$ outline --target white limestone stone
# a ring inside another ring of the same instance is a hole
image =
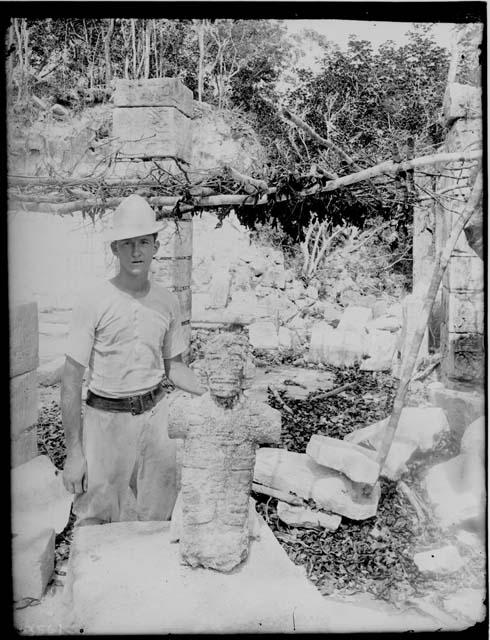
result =
[[[273,322],[265,321],[258,321],[249,325],[249,340],[252,347],[260,349],[270,349],[274,350],[279,348],[279,342],[278,333],[275,325]]]
[[[12,562],[13,596],[15,602],[27,598],[41,599],[54,570],[55,536],[55,531],[51,527],[29,534],[14,534],[12,542]]]
[[[419,570],[424,573],[453,573],[461,569],[465,562],[459,553],[456,547],[452,545],[447,545],[440,548],[429,550],[415,554],[413,559]]]
[[[316,434],[311,437],[306,449],[306,453],[319,464],[342,473],[355,482],[373,485],[377,481],[379,474],[379,466],[375,459],[375,453],[365,447],[336,438]]]
[[[279,518],[285,523],[294,527],[318,527],[333,531],[337,529],[341,521],[341,517],[337,515],[317,511],[299,506],[294,506],[282,501],[278,501],[277,506],[277,513]]]
[[[305,499],[313,499],[320,508],[356,520],[361,520],[375,516],[380,495],[380,487],[378,482],[369,495],[363,495],[358,486],[342,474],[317,464],[308,455],[275,448],[261,448],[257,451],[254,475],[254,481],[279,490],[293,493]]]
[[[41,455],[11,470],[12,532],[22,534],[31,534],[47,528],[53,528],[58,534],[64,529],[68,521],[73,495],[66,491],[63,484],[61,472],[55,468],[47,456]]]

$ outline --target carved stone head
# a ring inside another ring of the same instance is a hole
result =
[[[247,338],[244,334],[228,333],[220,333],[206,345],[204,359],[200,367],[203,381],[210,390],[211,394],[219,398],[232,398],[251,385],[255,372],[250,346]]]

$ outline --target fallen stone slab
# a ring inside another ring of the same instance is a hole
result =
[[[277,506],[277,513],[279,518],[285,523],[294,527],[319,527],[332,531],[336,531],[342,520],[340,516],[333,514],[329,514],[319,511],[317,511],[299,506],[294,506],[282,501],[278,501]]]
[[[88,526],[76,530],[73,538],[65,588],[65,611],[63,626],[66,633],[101,634],[168,633],[305,632],[318,632],[328,630],[332,616],[322,596],[306,578],[302,570],[291,562],[263,520],[259,539],[252,542],[247,560],[234,571],[229,574],[181,565],[178,546],[169,542],[169,523],[159,522],[114,523],[101,526]]]
[[[251,346],[258,349],[268,349],[275,350],[279,348],[279,339],[275,324],[272,322],[263,321],[265,322],[255,322],[249,325],[249,338]]]
[[[32,534],[14,534],[12,541],[12,562],[13,596],[15,602],[27,598],[41,599],[54,570],[55,532],[51,527]]]
[[[32,534],[47,528],[52,528],[58,533],[62,532],[68,522],[73,495],[66,491],[63,484],[61,472],[56,469],[47,456],[39,455],[31,460],[11,470],[12,526],[12,532],[20,534]]]
[[[485,413],[485,399],[484,394],[476,391],[464,391],[449,389],[439,382],[435,382],[428,385],[429,395],[432,404],[443,409],[446,414],[450,428],[454,433],[462,435],[467,426]]]
[[[339,321],[338,329],[346,331],[361,331],[366,328],[367,323],[372,319],[373,313],[371,307],[359,306],[349,306],[344,311]]]
[[[484,519],[486,498],[485,485],[485,470],[483,464],[476,464],[472,461],[468,461],[463,453],[447,461],[437,464],[429,470],[424,479],[423,484],[429,500],[433,507],[435,515],[443,529],[469,521],[474,521],[484,528]]]
[[[321,465],[342,473],[355,482],[374,485],[378,479],[380,470],[379,465],[376,461],[376,453],[360,445],[335,438],[316,434],[311,437],[306,449],[306,454],[310,456],[314,461]]]
[[[40,366],[37,370],[37,381],[40,386],[53,386],[61,382],[65,361],[65,357],[62,356]]]
[[[442,434],[450,430],[445,413],[439,407],[403,407],[398,426],[389,452],[380,474],[392,480],[398,479],[405,470],[407,464],[416,452],[426,452],[436,446]],[[378,450],[381,445],[388,422],[388,418],[381,421],[355,431],[345,436],[344,440],[354,443],[368,445]]]
[[[363,520],[375,516],[380,495],[380,486],[377,482],[368,496],[364,495],[359,486],[340,473],[322,466],[313,461],[308,455],[271,447],[257,449],[254,473],[254,481],[281,491],[290,492],[306,500],[313,499],[318,506],[326,511],[331,512],[356,520]]]
[[[415,554],[413,559],[418,569],[423,573],[453,573],[461,569],[465,562],[459,553],[456,547],[452,545],[446,545],[446,546],[421,552]]]

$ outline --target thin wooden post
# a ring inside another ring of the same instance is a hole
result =
[[[450,236],[444,248],[440,251],[435,263],[429,287],[421,312],[417,328],[413,334],[411,344],[401,373],[399,385],[395,399],[393,408],[377,457],[380,470],[382,469],[396,432],[411,377],[413,373],[421,343],[427,326],[431,310],[444,274],[457,241],[465,226],[479,205],[482,195],[483,182],[481,169],[475,180],[472,191],[464,209],[454,225]]]

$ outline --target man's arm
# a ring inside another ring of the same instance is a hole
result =
[[[181,354],[169,359],[164,359],[165,372],[168,379],[179,389],[198,395],[202,395],[206,390],[200,384],[196,375],[188,366],[183,363]]]
[[[67,453],[63,473],[63,480],[65,488],[72,493],[78,494],[87,491],[87,467],[82,448],[82,432],[81,409],[82,383],[85,367],[68,356],[67,355],[62,377],[61,396],[62,420],[65,436]]]

